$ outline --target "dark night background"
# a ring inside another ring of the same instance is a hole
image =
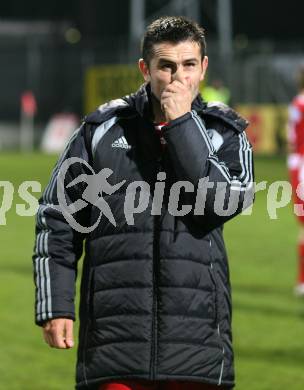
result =
[[[84,88],[86,71],[90,66],[109,64],[135,64],[139,56],[139,42],[130,42],[130,0],[103,1],[99,0],[56,0],[44,2],[36,0],[12,0],[0,2],[0,28],[11,28],[10,33],[0,35],[0,85],[7,92],[0,97],[0,118],[10,120],[19,116],[19,102],[22,91],[28,89],[33,91],[38,101],[39,109],[37,119],[45,122],[53,111],[71,110],[81,115],[85,110],[85,93]],[[232,7],[233,47],[234,63],[229,65],[219,57],[219,35],[217,29],[217,0],[200,0],[198,22],[206,29],[208,53],[211,65],[208,71],[210,79],[220,75],[231,90],[235,102],[288,102],[295,91],[294,71],[304,50],[303,2],[292,0],[288,2],[269,0],[231,0]],[[170,13],[168,5],[178,4],[167,0],[146,0],[145,13],[146,22],[156,17]],[[39,24],[50,27],[50,33],[18,33],[18,29],[36,27],[34,21],[45,22]],[[69,42],[65,34],[69,29],[76,30],[79,35],[78,42]]]
[[[38,20],[45,19],[57,21],[66,20],[73,22],[81,31],[83,36],[98,35],[123,34],[128,31],[128,1],[124,0],[107,1],[95,0],[71,0],[42,2],[37,0],[22,1],[18,0],[12,0],[8,2],[2,1],[0,5],[0,19],[19,19]],[[303,18],[304,12],[304,5],[302,1],[291,0],[287,2],[271,0],[233,0],[233,23],[234,35],[245,34],[251,39],[303,40],[304,40]],[[206,27],[209,36],[215,33],[216,29],[215,22],[215,0],[202,0],[200,9],[207,11],[200,22]],[[148,0],[146,6],[148,16],[167,3],[163,0]]]

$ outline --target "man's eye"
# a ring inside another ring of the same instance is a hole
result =
[[[160,67],[163,69],[169,69],[167,68],[171,69],[172,67],[172,65],[168,64],[164,64]]]
[[[186,66],[189,66],[192,67],[196,65],[193,63],[187,63]]]

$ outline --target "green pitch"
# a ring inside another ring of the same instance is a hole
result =
[[[252,216],[241,216],[227,223],[224,230],[230,262],[231,276],[233,291],[233,325],[236,366],[237,390],[302,390],[304,381],[304,301],[294,298],[292,291],[296,272],[296,246],[297,224],[290,205],[278,210],[278,220],[270,220],[267,213],[266,190],[258,193]],[[43,340],[41,329],[34,325],[34,288],[31,257],[34,239],[34,218],[16,216],[15,204],[24,202],[18,195],[18,186],[25,180],[38,180],[44,188],[56,158],[39,154],[20,155],[16,154],[1,154],[0,159],[1,174],[0,181],[10,180],[14,185],[15,191],[13,207],[7,214],[7,225],[0,227],[1,256],[0,263],[0,389],[15,390],[64,390],[73,389],[76,358],[76,348],[69,350],[50,349]],[[286,180],[285,158],[256,158],[256,181]],[[0,200],[4,192],[0,186]]]

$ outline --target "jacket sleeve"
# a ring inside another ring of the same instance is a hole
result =
[[[231,126],[226,126],[222,134],[222,144],[216,151],[206,129],[204,122],[194,109],[163,127],[164,137],[167,142],[170,158],[176,175],[179,180],[191,182],[194,187],[194,195],[186,195],[187,203],[192,205],[191,215],[199,225],[209,231],[221,225],[251,205],[254,200],[254,176],[252,152],[252,147],[247,138],[245,131],[239,132]]]
[[[85,235],[73,229],[64,217],[58,204],[57,185],[62,164],[72,157],[78,157],[88,163],[89,155],[86,145],[85,127],[83,123],[71,137],[65,149],[54,168],[50,179],[39,201],[39,206],[36,218],[36,237],[33,258],[33,262],[35,290],[35,323],[40,326],[47,320],[55,318],[69,318],[75,320],[74,298],[75,292],[75,283],[77,275],[77,262],[82,254],[83,242]],[[63,182],[64,194],[68,205],[81,198],[85,184],[81,183],[68,188],[67,184],[82,174],[90,173],[85,163],[79,162],[69,165]],[[89,206],[75,213],[74,217],[77,222],[87,226],[89,211]]]

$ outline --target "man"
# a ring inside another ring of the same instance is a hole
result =
[[[302,207],[304,202],[303,185],[300,184],[304,181],[304,67],[299,70],[298,77],[298,82],[299,90],[297,96],[294,97],[289,107],[289,114],[287,131],[288,149],[288,164],[290,181],[292,186],[294,203]],[[304,220],[304,216],[299,214],[298,216],[299,224],[298,247],[298,265],[297,280],[295,288],[295,294],[299,296],[304,296]]]
[[[231,339],[231,302],[228,264],[222,233],[223,223],[239,213],[253,202],[253,182],[252,149],[244,131],[248,123],[226,106],[206,105],[199,94],[199,84],[204,78],[208,62],[203,28],[183,17],[164,17],[154,21],[147,29],[142,44],[142,58],[138,63],[145,82],[137,92],[106,104],[86,117],[82,125],[72,138],[54,170],[52,177],[41,199],[37,220],[37,235],[34,259],[36,287],[36,323],[43,326],[44,339],[54,348],[71,348],[73,344],[74,299],[77,262],[82,252],[82,243],[85,238],[85,253],[81,285],[79,345],[76,373],[76,389],[123,390],[169,389],[180,390],[228,389],[234,387],[233,354]],[[106,169],[107,186],[100,188],[101,196],[97,197],[98,188],[96,179]],[[68,204],[61,208],[55,207],[62,198],[62,191]],[[113,213],[112,223],[103,213],[104,209]],[[109,205],[109,209],[100,207],[100,199]],[[69,212],[69,204],[73,204],[73,216]],[[89,196],[89,183],[95,181]]]

